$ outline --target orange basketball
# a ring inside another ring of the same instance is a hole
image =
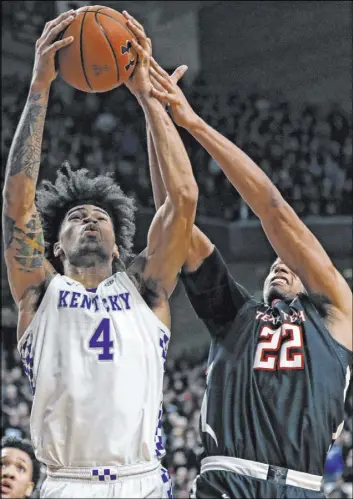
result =
[[[135,68],[137,60],[137,53],[131,45],[131,40],[134,35],[127,26],[125,17],[115,10],[104,6],[88,6],[77,9],[77,15],[70,25],[62,32],[60,38],[73,36],[74,40],[71,44],[58,51],[58,65],[61,76],[67,83],[82,91],[91,93],[108,91],[126,82]]]

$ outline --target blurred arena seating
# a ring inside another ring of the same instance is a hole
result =
[[[235,93],[219,94],[212,92],[205,79],[199,76],[193,86],[184,88],[195,110],[209,123],[246,151],[272,179],[299,215],[343,215],[352,213],[352,147],[349,117],[334,104],[324,112],[317,107],[308,105],[299,110],[286,102],[271,102],[260,95],[250,95],[245,99],[240,99]],[[95,173],[111,171],[124,190],[136,198],[138,206],[154,207],[148,171],[145,124],[143,114],[135,99],[125,87],[103,94],[86,94],[70,88],[62,82],[53,84],[44,134],[41,177],[53,178],[58,167],[67,158],[75,168],[84,166]],[[253,217],[252,213],[244,206],[239,197],[217,165],[199,145],[185,131],[180,130],[190,156],[200,189],[198,213],[210,217],[216,217],[231,221]],[[30,78],[23,82],[12,76],[4,76],[3,81],[3,109],[2,160],[5,165],[14,132],[24,106]]]

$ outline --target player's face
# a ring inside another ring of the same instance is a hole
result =
[[[118,258],[118,251],[115,241],[115,236],[113,224],[111,219],[107,212],[101,208],[93,205],[78,205],[68,211],[62,224],[60,232],[59,241],[55,248],[56,256],[61,256],[62,259],[66,259],[73,265],[79,267],[99,265],[101,263],[106,263],[113,260],[114,256]]]
[[[4,447],[1,452],[1,498],[24,498],[31,495],[33,488],[32,476],[33,470],[32,462],[27,453],[19,449],[8,447],[9,448]]]
[[[278,257],[271,267],[270,271],[265,281],[264,288],[264,301],[269,304],[276,298],[287,300],[292,300],[301,292],[305,291],[303,284],[296,274],[294,274]]]

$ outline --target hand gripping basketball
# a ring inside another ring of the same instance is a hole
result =
[[[137,96],[148,95],[150,94],[152,87],[149,71],[150,61],[152,50],[152,45],[151,40],[147,37],[143,27],[138,21],[125,11],[122,13],[127,20],[127,25],[136,37],[138,41],[132,38],[131,42],[138,55],[138,61],[131,77],[125,84],[133,94]]]
[[[37,40],[36,45],[35,58],[32,77],[32,82],[44,88],[48,88],[52,82],[57,76],[58,72],[55,68],[54,58],[57,51],[64,47],[68,46],[73,40],[72,36],[56,41],[55,40],[62,30],[63,31],[74,19],[77,13],[73,10],[69,10],[71,11],[65,12],[52,21],[46,23],[41,37]]]

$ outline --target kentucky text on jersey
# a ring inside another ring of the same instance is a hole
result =
[[[58,303],[58,308],[77,308],[90,310],[97,312],[102,309],[102,305],[107,312],[114,311],[130,310],[130,292],[125,292],[101,298],[96,294],[88,294],[75,291],[63,290],[59,290]]]

